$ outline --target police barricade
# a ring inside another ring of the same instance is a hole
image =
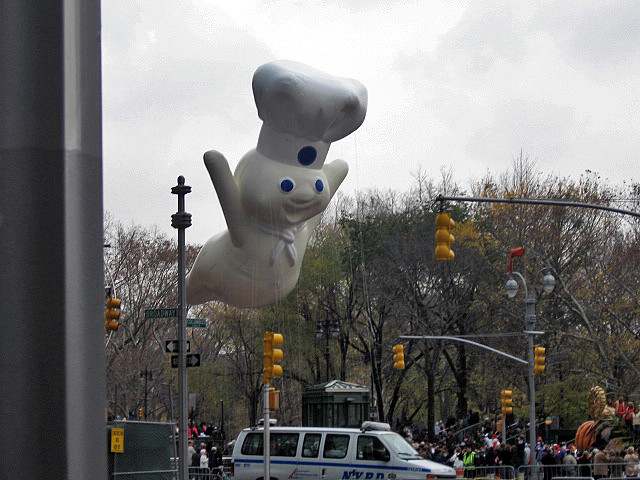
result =
[[[625,463],[611,463],[595,464],[589,463],[587,464],[568,464],[546,465],[532,465],[520,466],[518,469],[518,480],[552,480],[555,478],[569,478],[578,479],[583,477],[588,478],[607,478],[612,479],[625,477],[625,469],[628,465]]]
[[[224,471],[223,466],[211,469],[207,468],[189,467],[189,480],[229,480],[231,477]]]
[[[553,477],[552,480],[594,480],[593,477]]]
[[[106,431],[108,443],[107,460],[109,480],[174,480],[177,472],[175,464],[172,460],[175,456],[175,427],[174,423],[126,421],[108,422]]]
[[[463,478],[469,478],[485,480],[504,479],[515,479],[515,470],[513,466],[476,466],[472,467],[465,467],[463,470]]]

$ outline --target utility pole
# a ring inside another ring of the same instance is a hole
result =
[[[179,398],[179,480],[188,480],[188,446],[187,437],[188,391],[186,361],[186,290],[185,286],[186,264],[185,230],[191,226],[191,215],[185,211],[185,195],[191,192],[191,187],[186,185],[184,177],[180,175],[177,180],[178,184],[171,189],[171,193],[178,195],[178,211],[171,218],[172,227],[178,229],[178,310],[177,321],[179,350],[178,354],[179,358],[178,369]]]
[[[1,450],[0,478],[51,478],[75,480],[106,476],[105,391],[103,242],[100,2],[96,0],[38,1],[0,0],[0,251],[2,255],[0,278],[2,332],[0,336],[0,408]],[[52,441],[38,451],[38,461],[24,462],[24,453],[34,449],[33,433]]]
[[[263,442],[264,464],[264,479],[270,479],[270,416],[269,393],[269,383],[263,383]]]
[[[535,306],[536,302],[535,293],[533,290],[528,292],[525,301],[525,325],[528,341],[528,363],[529,403],[530,431],[529,430],[530,464],[533,464],[532,460],[535,458],[536,432],[535,378],[534,377],[534,340],[536,321]]]
[[[153,375],[151,371],[146,368],[140,372],[140,377],[144,377],[144,398],[143,402],[144,416],[145,421],[147,417],[148,405],[148,379],[152,379]]]
[[[338,336],[340,331],[339,324],[335,321],[331,322],[328,316],[325,316],[324,319],[318,319],[316,325],[316,339],[318,340],[322,339],[324,342],[324,354],[323,354],[325,362],[325,381],[329,382],[330,378],[331,363],[330,360],[330,339]]]

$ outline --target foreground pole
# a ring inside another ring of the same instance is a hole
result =
[[[101,99],[100,6],[97,0],[32,1],[0,0],[0,209],[0,290],[2,297],[0,304],[0,384],[3,388],[0,397],[0,478],[87,480],[106,478],[104,326]],[[25,455],[37,448],[37,461],[24,461]],[[43,441],[34,442],[34,434]]]
[[[188,480],[188,465],[189,467],[187,432],[188,398],[188,390],[186,360],[186,290],[185,286],[186,264],[185,230],[191,226],[191,215],[185,211],[185,195],[191,192],[191,187],[185,185],[185,180],[183,176],[179,176],[177,180],[178,184],[172,188],[171,192],[178,195],[178,212],[172,215],[172,226],[178,230],[178,321],[179,362],[178,364],[179,398],[179,462],[180,480]]]
[[[536,428],[535,378],[534,375],[534,332],[536,325],[536,319],[535,308],[536,300],[534,292],[528,292],[525,301],[526,306],[525,313],[525,325],[527,330],[528,346],[528,373],[529,395],[530,404],[529,405],[530,429],[529,433],[530,453],[530,464],[534,466],[535,462]]]
[[[264,383],[263,388],[263,442],[264,464],[264,479],[270,479],[270,413],[269,390],[269,383]]]

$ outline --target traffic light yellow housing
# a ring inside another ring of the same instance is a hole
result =
[[[513,404],[512,397],[513,391],[509,389],[505,389],[501,391],[501,413],[504,415],[508,415],[513,413],[513,409],[512,404]]]
[[[404,354],[404,346],[401,344],[395,344],[392,349],[394,354],[393,359],[394,362],[393,367],[396,369],[405,369]]]
[[[104,314],[105,328],[108,331],[116,331],[120,325],[119,321],[121,314],[121,301],[119,298],[108,296],[105,303],[105,310]]]
[[[537,345],[534,349],[534,365],[533,370],[536,375],[544,373],[545,369],[545,348]]]
[[[436,224],[435,241],[436,245],[435,252],[436,261],[452,261],[455,257],[454,251],[450,248],[455,239],[453,235],[450,232],[455,225],[454,220],[450,218],[448,213],[441,212],[436,217]]]
[[[284,341],[283,335],[279,333],[269,332],[265,332],[263,339],[263,384],[270,384],[273,377],[281,377],[283,373],[282,366],[278,364],[283,360],[284,355],[282,350],[274,347],[282,346]]]

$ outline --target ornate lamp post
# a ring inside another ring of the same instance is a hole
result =
[[[515,298],[518,290],[518,278],[523,285],[525,297],[525,333],[528,339],[528,378],[530,403],[529,408],[530,425],[529,432],[529,442],[531,454],[529,463],[533,463],[533,454],[536,442],[535,382],[534,377],[534,336],[539,333],[535,330],[536,324],[536,316],[535,309],[537,300],[534,289],[529,290],[524,276],[517,271],[513,271],[512,264],[513,257],[520,257],[524,255],[525,251],[525,247],[518,247],[510,250],[508,255],[507,274],[510,276],[505,285],[506,292],[509,298]],[[555,286],[556,281],[551,273],[546,272],[542,279],[543,291],[548,294],[552,292]]]

